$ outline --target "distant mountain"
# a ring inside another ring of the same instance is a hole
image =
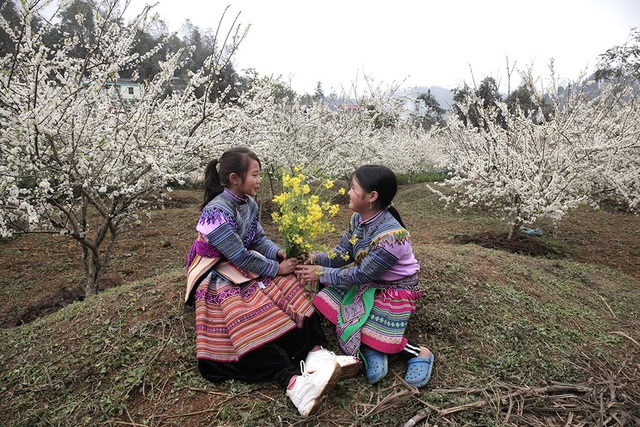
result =
[[[401,98],[405,98],[405,109],[409,111],[415,111],[415,101],[419,95],[431,91],[431,93],[438,102],[442,109],[449,110],[453,104],[453,91],[437,86],[427,87],[423,86],[414,87],[399,89],[394,95]]]
[[[397,90],[394,95],[397,97],[405,99],[404,108],[409,112],[416,112],[416,107],[415,102],[418,96],[423,93],[426,93],[430,90],[432,94],[438,102],[442,109],[449,110],[453,104],[453,91],[437,86],[426,87],[422,86],[418,87],[410,87]],[[325,97],[325,101],[331,110],[336,110],[345,104],[352,105],[356,104],[356,100],[348,100],[332,97]]]

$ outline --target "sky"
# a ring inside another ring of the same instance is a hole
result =
[[[187,18],[202,30],[215,29],[228,5],[223,27],[228,28],[239,13],[237,23],[249,29],[234,61],[237,71],[252,67],[262,75],[279,77],[299,93],[314,93],[319,81],[325,94],[347,92],[354,84],[360,87],[365,84],[364,75],[374,86],[393,87],[439,86],[449,89],[459,87],[465,82],[471,84],[489,76],[495,78],[502,89],[506,88],[508,69],[514,69],[513,85],[518,83],[518,72],[532,68],[536,76],[550,76],[549,65],[553,59],[555,73],[560,79],[576,80],[582,73],[592,71],[600,55],[610,48],[627,42],[632,27],[640,27],[640,0],[397,0],[393,1],[333,0],[312,1],[298,0],[159,0],[155,10],[172,31],[178,31]],[[148,0],[132,0],[128,12],[139,12]]]

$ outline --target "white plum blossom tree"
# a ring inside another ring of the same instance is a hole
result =
[[[278,100],[272,94],[268,85],[259,85],[254,87],[251,95],[243,99],[243,109],[246,120],[236,131],[237,140],[253,148],[263,160],[269,173],[276,176],[283,170],[291,170],[297,166],[309,170],[314,169],[319,176],[339,176],[345,173],[349,160],[359,155],[364,149],[355,142],[360,140],[361,126],[356,115],[332,112],[323,101],[314,101],[310,104],[303,103],[297,98],[293,100]]]
[[[87,296],[94,295],[108,266],[117,237],[149,207],[162,201],[173,184],[202,173],[204,165],[232,145],[248,145],[262,157],[265,168],[274,175],[300,165],[320,177],[346,177],[361,163],[390,163],[398,173],[416,170],[425,158],[424,143],[429,139],[399,120],[401,104],[390,89],[385,91],[370,86],[362,93],[351,94],[357,108],[347,108],[347,102],[334,109],[318,99],[309,106],[297,100],[278,100],[273,80],[258,81],[232,104],[223,104],[208,97],[247,32],[234,21],[227,32],[221,30],[224,14],[215,33],[215,50],[198,70],[192,70],[185,89],[168,94],[167,89],[180,66],[186,62],[183,52],[175,52],[159,65],[160,72],[141,84],[140,97],[132,102],[123,98],[117,88],[122,72],[134,73],[140,64],[158,52],[159,46],[141,55],[134,50],[137,31],[146,31],[154,21],[147,6],[128,25],[123,25],[127,4],[112,0],[93,4],[95,35],[82,40],[71,34],[62,34],[57,45],[49,48],[43,39],[55,24],[55,17],[40,20],[41,12],[50,2],[39,0],[21,1],[21,25],[16,29],[0,17],[0,25],[14,41],[15,50],[0,59],[0,237],[20,233],[56,233],[68,236],[81,246]],[[79,14],[75,18],[80,25],[87,17]]]
[[[483,205],[503,210],[509,219],[509,239],[514,239],[521,225],[530,224],[543,217],[558,221],[571,209],[583,203],[596,202],[605,195],[614,195],[634,206],[638,204],[640,192],[638,169],[640,165],[640,110],[633,91],[606,86],[597,95],[577,86],[565,97],[559,97],[553,76],[549,90],[535,90],[533,77],[529,74],[524,77],[533,96],[534,108],[511,108],[502,100],[482,108],[482,100],[473,94],[465,99],[459,106],[463,112],[474,109],[478,116],[478,126],[453,114],[448,115],[446,128],[439,131],[438,138],[446,156],[442,166],[452,169],[452,174],[443,184],[451,187],[454,192],[446,194],[432,186],[448,203],[457,200],[464,206]]]
[[[444,156],[439,140],[433,136],[434,132],[425,130],[406,121],[401,121],[394,129],[381,129],[372,136],[378,159],[377,161],[382,163],[396,172],[406,174],[410,176],[439,167]]]
[[[48,2],[26,0],[21,3],[21,26],[12,29],[5,20],[0,20],[0,25],[13,38],[16,47],[13,53],[0,58],[0,222],[0,234],[5,237],[18,232],[41,232],[67,234],[81,246],[86,279],[86,296],[98,292],[98,282],[108,265],[114,242],[127,225],[136,220],[142,209],[163,198],[172,182],[180,182],[191,170],[199,169],[215,146],[214,137],[234,127],[219,104],[209,102],[207,94],[222,65],[235,51],[244,35],[238,27],[230,31],[226,40],[207,60],[202,68],[193,72],[185,91],[166,97],[166,89],[180,64],[181,52],[175,53],[160,65],[161,71],[150,81],[142,85],[140,98],[134,101],[124,100],[116,87],[122,70],[135,70],[138,64],[156,50],[141,56],[133,52],[136,31],[145,30],[151,22],[148,6],[128,25],[124,25],[124,11],[117,0],[107,0],[94,8],[96,34],[92,41],[82,42],[76,37],[65,33],[57,46],[49,49],[42,40],[54,20],[40,20],[38,26],[32,25]],[[81,43],[86,56],[79,57],[73,53]],[[204,89],[205,96],[195,97],[196,88]],[[80,23],[85,17],[79,15],[75,17]]]
[[[590,138],[592,146],[588,148],[587,154],[592,166],[589,175],[593,183],[589,193],[591,203],[596,207],[602,200],[611,200],[627,207],[627,210],[637,214],[640,209],[640,106],[638,97],[632,86],[616,86],[606,85],[605,90],[599,102],[591,104],[594,112],[591,116],[591,120],[578,124],[585,132],[585,138]]]
[[[259,154],[269,174],[277,177],[280,172],[300,167],[314,176],[335,178],[348,177],[353,170],[364,163],[380,162],[396,165],[399,172],[404,172],[416,166],[418,160],[423,158],[416,146],[417,142],[415,128],[406,122],[398,120],[393,127],[377,127],[381,111],[391,118],[399,115],[403,103],[393,96],[391,91],[368,92],[350,97],[352,101],[336,102],[332,108],[325,101],[302,102],[300,98],[288,99],[277,99],[271,86],[276,83],[262,80],[253,86],[251,91],[241,98],[243,121],[232,131],[222,137],[228,141],[249,146]]]

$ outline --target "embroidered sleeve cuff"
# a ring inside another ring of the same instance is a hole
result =
[[[265,250],[265,256],[270,259],[273,260],[277,259],[277,253],[280,249],[280,247],[274,244]]]
[[[325,266],[329,264],[329,259],[326,252],[322,252],[320,253],[315,253],[316,257],[316,264],[320,265]]]
[[[269,277],[273,277],[277,276],[278,268],[279,268],[279,264],[277,261],[273,260],[268,260],[269,262],[269,267],[268,271],[263,273],[264,275]]]

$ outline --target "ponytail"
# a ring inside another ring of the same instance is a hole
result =
[[[390,204],[387,208],[387,209],[392,215],[400,224],[403,228],[407,228],[406,227],[403,222],[399,213],[395,207],[394,208],[393,204]]]
[[[205,169],[204,180],[203,185],[204,195],[204,199],[202,204],[200,207],[201,210],[214,198],[218,195],[223,192],[223,188],[220,182],[219,175],[217,169],[219,163],[219,159],[212,159],[208,164]]]

